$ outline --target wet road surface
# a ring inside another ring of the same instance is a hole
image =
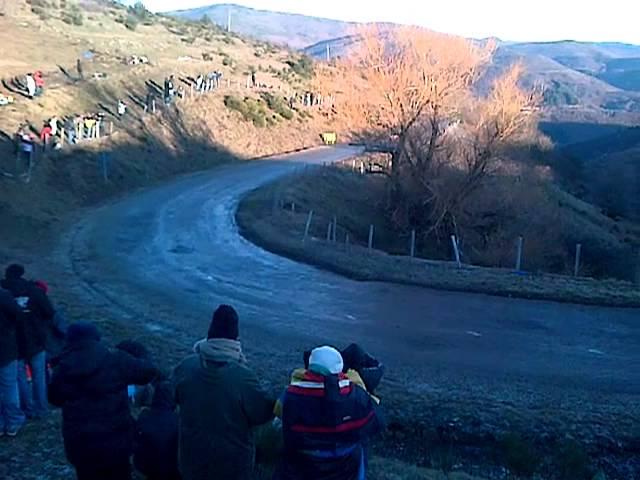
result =
[[[385,387],[390,392],[404,392],[407,402],[440,401],[446,407],[465,405],[481,418],[491,409],[498,412],[505,408],[521,410],[536,416],[551,410],[565,413],[569,422],[591,424],[597,417],[609,435],[626,434],[636,420],[640,393],[640,310],[603,308],[437,291],[417,287],[354,281],[268,253],[240,236],[234,218],[239,199],[250,190],[310,163],[333,162],[357,153],[354,148],[319,149],[283,157],[225,166],[140,192],[96,210],[79,223],[65,246],[79,276],[99,293],[125,307],[131,321],[144,322],[149,329],[194,340],[206,333],[212,307],[222,302],[233,304],[240,311],[242,336],[253,357],[267,368],[280,368],[279,374],[293,367],[303,349],[325,341],[341,347],[356,339],[388,365]]]

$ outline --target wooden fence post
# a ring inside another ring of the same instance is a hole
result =
[[[62,149],[64,146],[66,133],[66,129],[63,127],[61,130],[61,134],[60,145]]]
[[[109,164],[109,158],[107,153],[103,152],[100,155],[101,164],[102,168],[103,179],[105,183],[107,183],[109,178],[109,173],[108,171],[109,167],[108,162]]]
[[[374,228],[374,226],[372,223],[369,228],[368,243],[368,249],[371,251],[373,248]]]
[[[517,241],[517,250],[516,263],[515,268],[517,272],[521,271],[522,260],[523,246],[523,238],[524,237],[520,236]]]
[[[415,257],[416,236],[416,232],[414,228],[411,232],[410,247],[410,255],[412,258]]]
[[[459,249],[459,247],[456,236],[455,235],[451,235],[451,240],[454,252],[455,260],[459,268],[462,266],[461,261]]]
[[[576,246],[575,258],[574,269],[574,277],[577,277],[579,273],[580,265],[581,258],[582,246],[579,242]]]
[[[305,242],[309,234],[309,232],[313,216],[313,210],[311,210],[308,215],[305,227],[303,242]]]
[[[113,121],[111,121],[110,124],[110,136],[113,135]]]
[[[337,216],[334,215],[333,220],[333,226],[332,239],[333,243],[336,243],[337,241]]]

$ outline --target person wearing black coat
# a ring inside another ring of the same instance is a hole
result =
[[[17,379],[18,365],[17,359],[18,355],[16,331],[16,325],[20,312],[18,306],[10,292],[0,288],[0,435],[15,436],[26,419],[19,406],[19,395]]]
[[[129,480],[131,474],[130,459],[132,448],[134,422],[130,414],[127,390],[127,385],[148,384],[158,375],[158,371],[150,362],[138,359],[123,351],[110,349],[100,341],[100,334],[94,325],[78,321],[67,329],[67,345],[55,364],[49,391],[49,399],[52,404],[62,408],[63,423],[62,428],[65,451],[68,461],[75,467],[78,480]]]
[[[178,461],[178,415],[176,411],[175,395],[172,386],[169,382],[161,382],[156,384],[151,407],[143,410],[140,414],[136,422],[134,442],[134,464],[137,470],[149,480],[179,480]]]
[[[55,311],[45,292],[34,283],[23,278],[25,271],[22,265],[12,264],[5,270],[5,276],[0,285],[11,292],[21,311],[17,323],[18,357],[20,361],[18,365],[18,382],[22,407],[27,417],[44,417],[48,412],[47,394],[46,367],[46,357],[47,339],[52,327]],[[26,371],[27,364],[31,368],[32,380],[30,385],[27,380]]]

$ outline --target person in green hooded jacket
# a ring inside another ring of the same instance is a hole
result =
[[[229,305],[221,305],[215,312],[209,328],[207,339],[197,342],[194,347],[194,353],[183,360],[175,369],[174,376],[176,399],[179,411],[179,467],[183,480],[251,480],[256,452],[251,429],[272,420],[275,401],[261,387],[256,376],[248,366],[239,340],[238,313]]]

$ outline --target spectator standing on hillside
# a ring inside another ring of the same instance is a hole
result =
[[[34,150],[34,136],[29,130],[28,126],[22,125],[18,130],[16,134],[16,138],[19,160],[23,160],[29,164],[31,163]]]
[[[6,435],[12,437],[16,435],[26,419],[20,407],[18,383],[17,379],[18,369],[17,324],[19,320],[20,311],[18,306],[10,292],[0,288],[0,405],[0,436]]]
[[[25,80],[26,78],[26,87],[28,96],[32,99],[35,97],[36,93],[36,84],[33,76],[31,73],[26,75]]]
[[[178,469],[178,418],[172,385],[168,382],[161,382],[155,385],[151,407],[143,410],[136,421],[134,441],[134,465],[139,472],[146,476],[147,480],[180,480]]]
[[[48,146],[49,146],[51,142],[52,132],[52,127],[47,123],[45,123],[42,128],[40,132],[40,139],[43,145],[43,148],[46,150]]]
[[[58,135],[58,131],[59,121],[57,117],[57,116],[52,116],[49,121],[49,125],[51,128],[51,134],[54,138]]]
[[[35,91],[35,95],[38,96],[42,95],[44,88],[45,83],[44,82],[43,75],[41,71],[38,71],[34,73],[33,77],[36,89]]]
[[[121,118],[126,114],[127,110],[127,106],[122,100],[118,100],[117,108],[118,116]]]
[[[193,354],[181,362],[174,372],[174,380],[176,388],[176,400],[179,408],[180,428],[179,467],[184,480],[206,480],[213,479],[238,480],[251,480],[255,454],[251,428],[269,422],[273,415],[274,401],[262,390],[256,377],[248,366],[239,341],[238,315],[232,307],[223,304],[215,312],[209,328],[207,339],[196,343]]]
[[[76,64],[76,65],[78,76],[80,80],[84,80],[84,74],[83,69],[82,62],[80,58],[78,58]]]
[[[75,129],[75,133],[76,143],[81,141],[84,137],[84,117],[81,115],[76,115],[73,120]]]
[[[362,480],[366,478],[366,460],[363,446],[369,437],[382,431],[383,423],[375,399],[361,387],[353,383],[343,372],[344,365],[340,352],[331,347],[325,346],[312,350],[309,360],[309,367],[292,379],[281,400],[284,444],[284,456],[274,476],[274,480]]]
[[[48,412],[46,370],[46,357],[47,337],[50,331],[55,311],[46,294],[32,282],[23,278],[25,271],[22,265],[15,264],[8,266],[5,272],[5,278],[0,282],[2,287],[11,292],[20,309],[17,332],[19,357],[18,382],[23,409],[28,418],[43,418]],[[27,380],[26,372],[27,365],[30,369],[32,377],[31,385]]]
[[[169,78],[165,77],[163,88],[163,96],[165,104],[166,105],[168,105],[171,101],[170,97]]]
[[[155,93],[152,91],[150,89],[147,93],[146,100],[145,111],[148,113],[155,113]]]
[[[96,118],[92,115],[87,115],[84,119],[85,138],[92,139],[96,138],[97,130],[96,126],[97,122]]]
[[[69,117],[64,120],[64,129],[62,135],[66,133],[66,137],[67,142],[71,145],[76,142],[76,129],[74,119],[73,117]]]
[[[100,334],[93,324],[78,322],[68,328],[66,345],[54,368],[48,397],[52,404],[62,408],[62,429],[65,451],[68,460],[75,467],[78,480],[127,480],[131,478],[130,458],[133,448],[132,441],[134,423],[130,413],[127,392],[127,385],[150,383],[158,374],[157,369],[147,361],[138,359],[126,352],[107,348],[100,340]]]
[[[170,75],[168,83],[168,94],[170,101],[172,101],[174,96],[175,96],[175,91],[174,76]]]

